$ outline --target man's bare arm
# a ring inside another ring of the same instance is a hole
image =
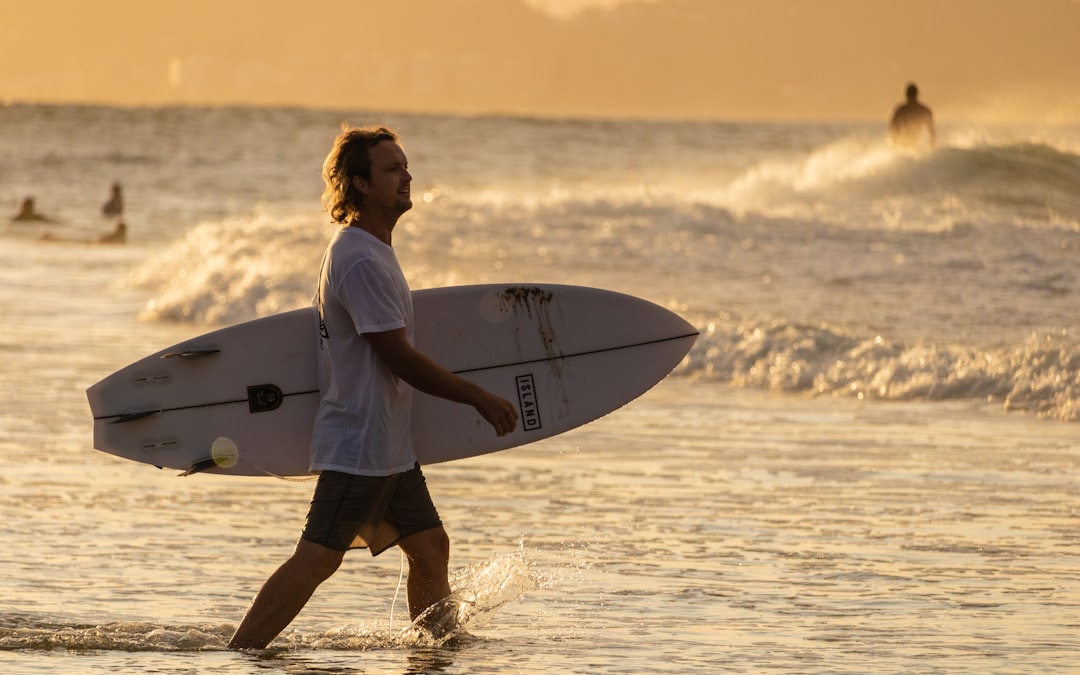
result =
[[[364,334],[376,354],[389,368],[393,374],[424,393],[473,406],[495,430],[499,437],[514,431],[518,417],[517,411],[512,403],[487,391],[478,385],[454,374],[425,355],[409,343],[404,328],[385,332]]]

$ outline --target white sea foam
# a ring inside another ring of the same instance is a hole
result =
[[[1015,135],[947,131],[936,154],[915,158],[896,155],[865,129],[807,128],[820,142],[781,135],[776,127],[746,125],[745,136],[762,144],[757,160],[747,140],[711,131],[735,148],[695,146],[689,139],[707,126],[630,126],[645,139],[638,154],[615,144],[619,136],[610,126],[596,125],[594,139],[570,122],[531,123],[497,120],[439,122],[446,139],[419,127],[408,147],[415,150],[414,208],[400,222],[394,244],[413,288],[470,283],[557,282],[601,286],[641,295],[716,328],[723,338],[694,350],[692,373],[732,385],[890,399],[974,397],[1060,419],[1076,419],[1077,401],[1070,355],[1080,334],[1080,282],[1073,272],[1080,245],[1080,159],[1068,134],[1031,139]],[[312,201],[263,201],[241,210],[210,200],[229,215],[203,219],[177,236],[164,230],[143,264],[124,277],[128,287],[148,294],[140,319],[220,325],[308,304],[321,251],[333,228],[316,204]],[[565,167],[523,139],[571,133],[577,150],[589,149],[581,164]],[[463,176],[451,160],[454,147],[437,144],[474,128],[487,131],[493,139],[464,160],[472,172]],[[1050,335],[1063,356],[1049,360],[1030,343]],[[660,129],[681,148],[680,157],[663,156]],[[764,347],[745,336],[768,334]],[[894,346],[894,353],[882,354],[879,340]],[[245,180],[232,189],[251,189]]]

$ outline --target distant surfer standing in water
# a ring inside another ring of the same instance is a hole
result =
[[[889,144],[895,148],[911,152],[921,152],[934,149],[936,145],[936,136],[932,111],[918,100],[918,87],[913,83],[909,83],[906,88],[906,102],[896,107],[889,124]]]
[[[398,218],[412,207],[407,158],[395,132],[387,127],[345,127],[336,140],[323,165],[323,201],[334,222],[344,225],[331,239],[323,259],[315,302],[320,318],[319,370],[321,399],[313,430],[311,470],[319,475],[304,530],[292,556],[265,582],[230,642],[230,649],[263,649],[299,614],[318,586],[338,569],[347,550],[366,547],[375,555],[397,544],[409,561],[407,591],[412,619],[452,593],[448,582],[449,539],[433,503],[411,442],[412,389],[473,406],[500,437],[514,430],[518,417],[515,405],[446,370],[412,346],[413,310],[409,288],[392,247],[392,234]]]

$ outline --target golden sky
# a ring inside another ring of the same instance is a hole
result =
[[[1080,122],[1080,0],[569,0],[185,0],[171,3],[142,0],[0,0],[0,101],[73,102],[162,105],[277,104],[335,108],[542,115],[690,118],[877,119],[887,116],[909,80],[916,81],[938,117]]]

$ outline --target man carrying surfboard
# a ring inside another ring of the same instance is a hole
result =
[[[409,561],[408,603],[413,620],[451,592],[448,579],[449,539],[431,499],[411,441],[412,389],[473,406],[500,437],[513,431],[518,417],[515,405],[444,369],[412,346],[413,312],[410,291],[392,247],[392,233],[399,218],[412,207],[407,159],[396,133],[387,127],[352,127],[345,125],[323,164],[324,202],[333,222],[345,225],[332,237],[323,259],[315,302],[320,318],[319,370],[321,399],[313,430],[311,467],[319,476],[303,533],[292,556],[265,582],[230,642],[229,648],[265,648],[299,613],[319,585],[338,569],[348,549],[366,547],[375,555],[396,544]]]

